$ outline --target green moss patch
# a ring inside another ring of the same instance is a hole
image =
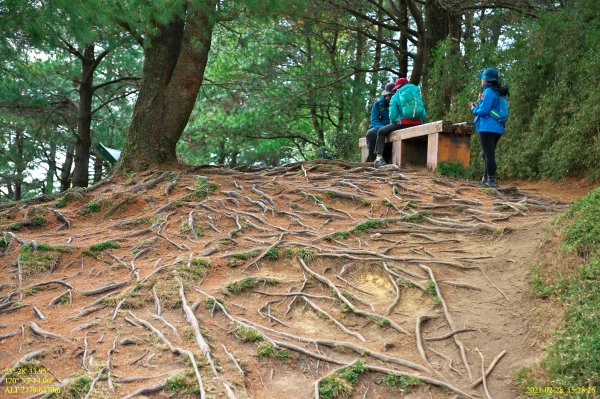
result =
[[[278,284],[278,280],[268,278],[260,277],[247,277],[241,280],[235,281],[227,285],[227,292],[231,294],[235,294],[243,292],[243,291],[257,287],[260,284],[270,285],[274,285]]]

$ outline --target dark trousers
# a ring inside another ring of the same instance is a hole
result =
[[[490,132],[479,132],[479,134],[481,145],[484,163],[484,168],[485,176],[495,177],[497,168],[495,156],[496,147],[498,142],[501,137],[501,134]]]
[[[366,140],[368,149],[368,156],[366,162],[373,162],[375,159],[375,150],[377,137],[377,133],[379,129],[380,128],[370,128],[367,132],[366,136]]]
[[[384,155],[386,137],[394,131],[408,127],[394,123],[382,127],[378,130],[375,148],[376,155]]]

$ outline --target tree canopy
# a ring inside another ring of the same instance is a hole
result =
[[[4,78],[0,83],[0,200],[19,199],[90,184],[109,174],[112,167],[93,149],[96,142],[124,150],[119,170],[146,168],[154,163],[175,162],[224,164],[230,166],[277,165],[295,160],[321,158],[358,159],[357,140],[367,132],[369,108],[387,82],[404,75],[421,86],[431,119],[472,120],[465,103],[476,98],[479,88],[474,74],[487,66],[496,66],[511,89],[511,110],[507,138],[499,143],[500,173],[507,177],[532,178],[583,175],[599,178],[598,93],[592,80],[598,70],[600,5],[592,0],[568,1],[386,0],[352,1],[342,0],[296,1],[262,0],[228,1],[123,1],[111,0],[34,2],[7,0],[0,4],[0,26],[5,34],[0,40],[0,67]],[[473,169],[479,166],[477,143],[473,142]]]

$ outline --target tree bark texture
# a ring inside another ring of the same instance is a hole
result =
[[[61,184],[60,191],[63,192],[69,189],[71,184],[71,171],[73,163],[74,153],[74,145],[70,144],[67,148],[65,160],[61,169],[60,182]]]
[[[144,51],[144,62],[138,98],[134,108],[133,116],[121,157],[115,169],[117,172],[127,170],[139,171],[147,169],[150,165],[176,163],[176,145],[187,123],[195,103],[202,82],[211,44],[213,27],[215,23],[215,0],[200,2],[190,2],[184,16],[178,17],[168,24],[159,26],[156,34],[149,37],[151,43]]]
[[[78,121],[77,130],[77,136],[75,145],[74,170],[72,180],[73,187],[87,187],[89,180],[89,158],[91,143],[91,124],[92,116],[93,84],[94,70],[96,66],[96,60],[94,54],[94,43],[85,47],[81,60],[82,68],[81,80],[79,87]]]

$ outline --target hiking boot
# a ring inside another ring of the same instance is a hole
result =
[[[377,167],[379,166],[383,166],[387,164],[386,162],[383,158],[379,158],[374,161],[374,166]]]
[[[484,183],[487,187],[496,188],[498,187],[496,176],[489,176],[486,182]]]
[[[487,186],[488,178],[489,177],[485,174],[484,174],[481,179],[480,183],[478,183],[482,186]]]

